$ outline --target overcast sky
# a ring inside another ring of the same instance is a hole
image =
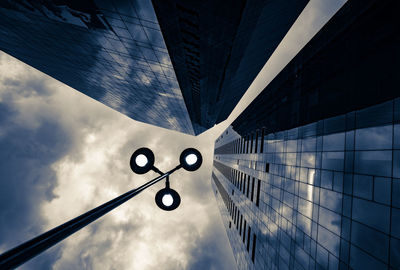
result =
[[[156,157],[156,165],[162,170],[167,170],[177,165],[180,152],[188,147],[196,147],[207,157],[201,169],[194,173],[179,171],[171,176],[171,186],[181,193],[183,204],[176,210],[168,213],[158,209],[154,202],[154,196],[157,190],[164,186],[161,182],[118,208],[98,221],[72,236],[55,248],[26,264],[27,269],[40,265],[40,269],[94,269],[153,269],[161,265],[166,269],[202,269],[201,265],[207,263],[215,269],[232,269],[233,258],[210,187],[211,156],[213,149],[213,141],[201,139],[136,122],[3,53],[0,57],[0,161],[0,244],[1,252],[44,231],[60,224],[154,177],[152,173],[141,176],[132,174],[129,165],[130,156],[137,149],[144,146],[153,149]]]
[[[137,149],[144,146],[152,149],[156,157],[156,165],[162,170],[167,170],[177,165],[180,152],[190,146],[200,150],[204,157],[204,163],[200,170],[192,173],[181,170],[171,176],[171,186],[181,194],[182,203],[176,211],[168,212],[158,209],[154,202],[154,194],[163,187],[163,183],[158,183],[89,226],[24,265],[21,269],[195,269],[235,269],[234,260],[210,185],[214,140],[219,134],[271,80],[320,28],[345,1],[317,0],[311,2],[259,75],[228,121],[198,137],[194,137],[137,122],[117,112],[11,57],[0,52],[0,253],[74,217],[139,185],[155,176],[152,172],[142,176],[132,174],[129,165],[130,156]]]

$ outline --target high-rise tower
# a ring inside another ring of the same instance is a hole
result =
[[[0,0],[0,50],[5,52],[114,109],[136,120],[189,134],[194,134],[191,122],[161,31],[150,0],[130,1],[96,1],[92,0],[76,1],[59,0],[49,1],[19,0]]]
[[[349,0],[342,8],[265,89],[217,140],[215,144],[214,163],[212,183],[239,269],[400,269],[400,93],[397,88],[400,82],[398,63],[400,59],[400,31],[396,23],[400,6],[397,1],[383,0],[358,1]]]
[[[240,0],[152,0],[160,25],[190,116],[196,134],[214,126],[227,118],[299,15],[307,3],[307,0],[292,0],[288,1],[272,0],[254,0],[250,1]]]

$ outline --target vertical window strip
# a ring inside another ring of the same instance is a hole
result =
[[[239,209],[237,214],[236,227],[238,231],[239,228],[239,220],[240,212]]]
[[[242,191],[244,195],[246,191],[246,175],[244,176],[243,187],[243,191]]]
[[[251,199],[252,203],[253,202],[254,196],[254,189],[255,183],[255,179],[253,176],[252,180],[252,184]]]
[[[260,193],[261,185],[261,181],[259,178],[258,182],[257,191],[256,206],[259,207]]]
[[[235,176],[233,180],[233,183],[236,188],[237,183],[236,185],[237,179],[237,172],[235,169]]]
[[[250,225],[249,227],[248,225],[248,229],[247,244],[247,250],[249,253],[250,243],[251,229]]]
[[[247,223],[245,218],[244,223],[243,235],[242,239],[243,243],[245,243],[246,233],[246,229]]]
[[[246,197],[248,198],[249,197],[250,183],[250,175],[248,175],[247,178],[247,186]]]
[[[238,179],[238,173],[240,172],[236,171],[234,184],[236,188],[238,185],[237,186]]]
[[[242,227],[243,219],[243,215],[240,215],[240,224],[239,235],[243,234],[242,233]]]
[[[255,257],[256,240],[256,234],[253,234],[253,241],[252,250],[252,254],[251,258],[253,263],[254,263]]]
[[[258,133],[259,133],[257,129],[255,137],[255,146],[254,153],[257,153],[258,149]]]

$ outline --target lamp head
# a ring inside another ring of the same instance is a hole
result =
[[[155,159],[153,152],[148,148],[140,148],[133,153],[130,160],[130,166],[133,172],[134,172],[138,174],[144,174],[146,173],[153,168],[154,163]]]
[[[193,148],[187,148],[181,153],[180,158],[180,163],[182,167],[186,170],[190,171],[194,171],[201,167],[202,162],[202,158],[201,153],[197,150]]]
[[[155,197],[155,201],[158,207],[162,209],[162,210],[169,211],[175,210],[180,204],[181,200],[179,194],[174,190],[168,187],[166,187],[157,192],[156,196]]]

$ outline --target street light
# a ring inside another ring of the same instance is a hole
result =
[[[169,181],[168,176],[166,182],[166,187],[160,190],[156,193],[155,200],[156,203],[159,208],[166,211],[170,211],[174,210],[179,206],[181,201],[179,193],[169,187]]]
[[[16,268],[32,258],[38,255],[99,218],[135,196],[145,189],[166,178],[165,187],[157,192],[155,199],[157,206],[163,210],[170,211],[174,210],[180,205],[181,201],[179,194],[170,187],[169,176],[178,169],[183,168],[188,171],[194,171],[201,167],[202,161],[202,157],[200,152],[193,148],[185,149],[181,154],[179,159],[180,163],[174,168],[164,173],[154,166],[155,158],[153,152],[147,148],[140,148],[133,153],[130,160],[130,166],[133,172],[140,174],[144,174],[151,170],[161,175],[138,187],[131,190],[67,222],[44,233],[0,255],[0,269],[5,269]]]
[[[144,174],[151,170],[154,166],[155,158],[153,153],[150,149],[146,148],[140,148],[133,153],[130,160],[130,166],[133,172],[137,173],[138,174]]]
[[[133,153],[130,160],[130,166],[133,172],[138,174],[142,174],[146,173],[151,170],[155,171],[161,175],[164,175],[164,173],[154,166],[155,157],[153,153],[150,149],[146,148],[140,148]],[[155,199],[157,206],[163,210],[171,211],[177,208],[180,204],[181,200],[179,194],[174,190],[170,188],[169,175],[166,178],[166,187],[157,192]],[[179,159],[180,163],[175,169],[183,168],[188,171],[194,171],[201,167],[202,162],[202,158],[201,153],[197,150],[193,148],[186,148],[181,154]]]
[[[184,169],[190,171],[194,171],[201,167],[202,161],[202,157],[199,151],[193,148],[187,148],[181,153],[180,158],[180,163]]]

